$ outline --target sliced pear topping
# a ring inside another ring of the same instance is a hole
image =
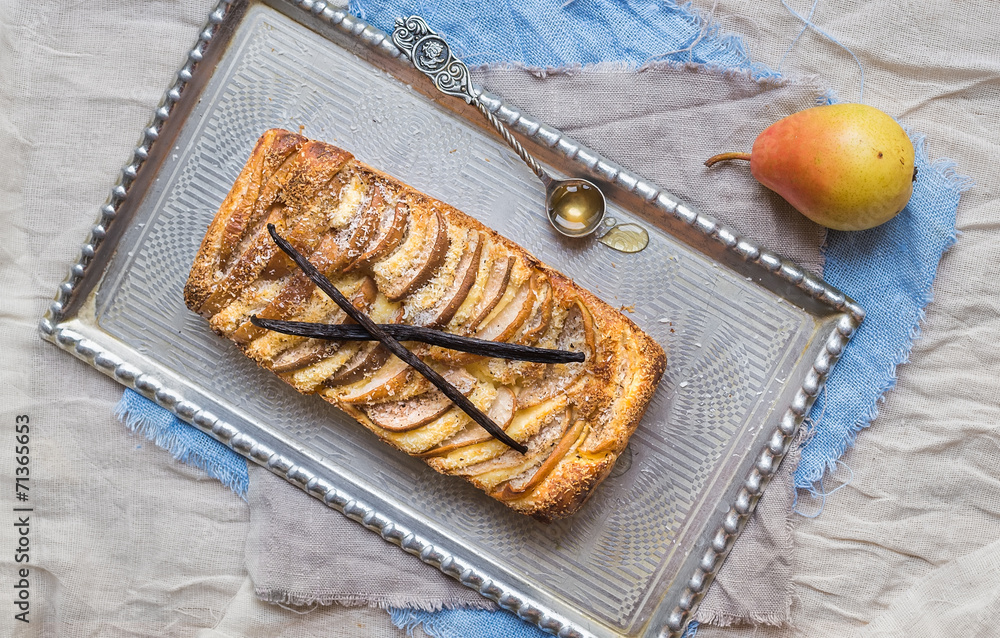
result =
[[[474,329],[491,313],[505,295],[516,261],[515,257],[505,257],[494,261],[488,280],[479,303],[472,315],[468,325]]]
[[[531,276],[530,283],[535,302],[530,319],[526,322],[522,331],[516,339],[517,342],[526,345],[534,345],[546,331],[552,318],[553,299],[552,288],[545,275],[536,272]]]
[[[531,406],[547,400],[551,397],[567,393],[569,388],[574,385],[589,365],[592,349],[588,353],[588,361],[583,363],[549,364],[544,374],[538,379],[524,386],[518,395],[519,402],[524,406]],[[574,351],[587,350],[588,337],[587,332],[588,325],[578,306],[575,304],[570,307],[562,324],[562,328],[555,342],[555,347]]]
[[[243,236],[251,230],[250,218],[262,188],[280,168],[307,140],[303,137],[284,131],[271,129],[262,135],[229,193],[221,205],[218,213],[211,223],[184,289],[185,302],[188,307],[208,317],[212,314],[203,308],[205,302],[215,290],[216,283],[224,277],[231,267],[233,258],[241,252]]]
[[[537,272],[531,276],[530,285],[535,298],[535,302],[528,319],[514,336],[506,341],[526,345],[534,346],[545,336],[550,333],[555,321],[553,311],[554,306],[553,301],[552,288],[544,274]],[[546,370],[546,364],[496,358],[491,358],[486,363],[486,374],[502,384],[511,385],[533,380],[541,376]],[[550,343],[541,347],[548,347],[554,343],[554,336]]]
[[[453,407],[452,402],[440,390],[434,389],[408,400],[377,404],[364,409],[370,420],[379,427],[394,432],[404,432],[418,428],[436,419]],[[445,370],[441,375],[466,396],[475,388],[476,379],[462,368]]]
[[[352,221],[358,214],[369,199],[369,183],[359,175],[356,171],[352,171],[348,179],[344,181],[337,192],[336,205],[326,205],[321,208],[327,219],[328,227],[335,230],[339,230],[349,227]],[[332,189],[327,195],[332,195]]]
[[[208,316],[214,315],[234,301],[249,284],[264,276],[267,271],[273,271],[271,278],[290,271],[287,262],[266,231],[267,223],[275,224],[300,252],[311,253],[329,225],[325,211],[339,195],[328,194],[328,183],[341,179],[338,173],[349,157],[345,153],[339,162],[330,162],[330,146],[316,142],[306,142],[268,181],[261,190],[250,217],[243,231],[245,239],[241,240],[238,254],[228,272],[216,285],[216,289],[198,311]],[[294,213],[291,220],[285,221],[288,212]],[[239,328],[236,324],[227,333]]]
[[[372,268],[381,291],[391,300],[398,301],[427,281],[444,260],[449,243],[447,222],[440,210],[429,211],[411,210],[409,226],[403,244],[392,256],[375,264]]]
[[[530,285],[526,284],[521,286],[507,305],[476,333],[476,337],[485,340],[506,342],[516,333],[527,320],[534,305],[535,297]]]
[[[375,347],[382,345],[376,342],[358,341],[343,344],[333,356],[301,369],[279,375],[301,392],[308,393],[316,391],[320,385],[342,370],[349,364],[355,364]],[[383,295],[378,295],[368,312],[369,316],[378,323],[384,323],[389,322],[400,315],[400,309],[398,304],[390,302]]]
[[[254,339],[246,349],[247,354],[256,360],[266,364],[270,361],[275,372],[285,372],[309,365],[318,359],[293,366],[289,363],[303,354],[288,352],[301,346],[325,349],[333,343],[274,332],[259,328],[260,336]],[[299,306],[302,311],[295,313],[290,312],[286,315],[294,320],[332,323],[342,323],[348,320],[347,316],[336,304],[314,286],[307,304],[304,300]],[[340,284],[342,290],[350,297],[353,304],[360,310],[366,311],[375,301],[377,294],[374,283],[370,278],[366,277],[359,280],[348,280]],[[278,358],[283,358],[278,370]]]
[[[538,432],[527,442],[528,452],[524,455],[508,450],[493,458],[467,466],[456,471],[455,474],[472,478],[472,482],[482,489],[489,490],[501,482],[519,474],[528,468],[540,463],[556,445],[571,422],[570,410],[564,410],[541,426]]]
[[[390,351],[378,341],[365,341],[356,356],[339,371],[323,384],[328,387],[332,387],[352,384],[362,380],[371,373],[382,368],[389,359]],[[402,309],[397,309],[390,323],[398,323],[403,313]]]
[[[281,378],[301,392],[308,394],[315,392],[325,380],[329,378],[345,365],[352,358],[357,355],[357,344],[346,344],[339,349],[331,356],[297,370],[280,374]]]
[[[476,273],[473,284],[451,320],[447,324],[449,331],[460,332],[462,327],[468,324],[478,312],[477,308],[491,277],[494,263],[499,257],[505,259],[506,255],[498,255],[497,245],[487,234],[479,233],[479,240],[482,245],[479,262],[475,269]]]
[[[478,424],[471,422],[461,431],[448,439],[438,446],[419,455],[423,457],[438,456],[465,447],[490,440],[492,436]],[[517,402],[515,393],[508,388],[501,386],[497,388],[497,395],[490,407],[488,414],[493,421],[506,431],[512,420],[517,409]]]
[[[586,421],[578,420],[558,441],[547,455],[533,460],[531,464],[512,479],[490,495],[495,498],[506,501],[518,498],[536,488],[555,468],[564,458],[574,450],[578,448],[589,432]],[[506,477],[484,476],[480,478],[484,484],[488,482],[496,486],[496,478],[502,479]],[[510,476],[511,471],[505,475]]]
[[[506,431],[509,436],[520,442],[526,442],[567,406],[567,397],[558,396],[527,409],[518,409]],[[429,463],[438,471],[452,473],[462,468],[498,457],[511,448],[494,439],[449,452],[441,456],[428,459]]]
[[[453,407],[440,417],[421,427],[405,432],[393,432],[376,428],[374,431],[382,438],[410,454],[418,454],[435,446],[464,428],[472,419],[458,407]],[[496,397],[497,391],[492,384],[480,382],[476,384],[468,399],[478,408],[485,411]]]
[[[259,317],[268,319],[296,318],[316,289],[315,285],[304,273],[298,272],[287,279],[281,291],[258,313]],[[311,262],[324,272],[332,272],[346,258],[337,240],[336,233],[327,233],[309,258]],[[264,329],[254,325],[247,320],[230,336],[240,344],[253,341],[266,333]]]
[[[381,344],[377,342],[364,342],[363,346],[343,368],[324,382],[325,386],[331,387],[351,384],[361,380],[367,375],[381,368],[390,357],[390,352]]]
[[[360,209],[360,214],[354,216],[349,225],[350,232],[345,249],[346,256],[349,262],[356,260],[363,254],[371,240],[378,234],[381,220],[385,206],[383,190],[384,186],[376,182],[371,189],[371,196],[367,204]]]
[[[271,146],[264,155],[260,167],[260,177],[255,189],[248,185],[240,206],[230,217],[221,237],[219,259],[219,267],[222,272],[227,271],[235,258],[245,247],[244,243],[248,235],[260,228],[259,224],[276,198],[298,156],[298,152],[307,139],[297,136],[276,134],[270,142]]]
[[[480,234],[476,230],[471,230],[467,238],[466,247],[461,259],[456,268],[450,288],[444,292],[436,306],[420,316],[416,322],[420,325],[425,325],[429,327],[440,327],[449,323],[465,300],[475,282],[482,250],[482,243]]]
[[[270,367],[272,371],[279,374],[296,370],[306,367],[331,356],[340,349],[341,344],[337,342],[315,342],[311,339],[310,342],[282,353],[275,358]]]
[[[432,308],[438,304],[453,285],[458,267],[465,253],[470,233],[465,228],[458,226],[449,226],[449,246],[444,259],[432,277],[424,284],[407,296],[405,303],[409,322],[416,325],[426,325],[426,316]]]
[[[339,389],[325,389],[320,392],[323,396],[337,399],[345,403],[372,403],[381,401],[390,400],[408,383],[413,374],[418,374],[405,362],[393,356],[376,373],[350,387]]]
[[[392,254],[402,243],[407,223],[407,207],[405,202],[400,200],[394,206],[386,207],[382,214],[378,236],[368,245],[363,253],[346,266],[347,270],[365,267]]]
[[[237,300],[247,287],[259,282],[259,275],[264,266],[277,250],[266,231],[261,229],[247,240],[247,244],[223,278],[215,286],[214,290],[198,311],[212,320],[232,303]],[[269,211],[265,221],[283,229],[283,206],[278,205]],[[217,328],[227,335],[238,326],[236,318],[224,323],[226,326],[236,323],[231,329]],[[223,324],[221,320],[216,323]]]

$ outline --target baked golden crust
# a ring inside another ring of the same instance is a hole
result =
[[[547,521],[573,514],[610,471],[640,419],[663,372],[666,358],[661,347],[626,317],[510,241],[452,207],[431,198],[358,161],[344,150],[279,129],[265,132],[206,232],[183,293],[188,307],[207,317],[214,331],[235,341],[245,353],[304,393],[315,393],[348,413],[391,446],[420,457],[440,473],[460,475],[516,511]],[[348,321],[346,314],[314,286],[272,243],[265,228],[269,222],[375,321],[434,326],[456,334],[587,352],[585,363],[541,364],[490,359],[418,344],[410,348],[448,378],[529,451],[523,455],[503,445],[446,400],[425,379],[374,342],[329,342],[262,331],[248,321],[252,314],[275,319],[337,323]]]

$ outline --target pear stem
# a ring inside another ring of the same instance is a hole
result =
[[[751,158],[751,153],[729,152],[727,153],[722,153],[714,156],[705,161],[705,166],[710,167],[716,163],[721,161],[734,160],[744,160],[749,161]]]

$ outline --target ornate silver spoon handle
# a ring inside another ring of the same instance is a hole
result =
[[[409,58],[415,67],[433,81],[437,89],[446,94],[461,98],[478,109],[508,144],[547,187],[552,179],[526,150],[503,123],[492,113],[472,90],[468,67],[451,53],[450,46],[417,15],[405,19],[397,18],[392,36],[393,43]]]

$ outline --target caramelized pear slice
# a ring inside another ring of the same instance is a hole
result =
[[[489,495],[502,501],[507,501],[516,499],[536,488],[570,452],[579,447],[581,441],[585,439],[588,429],[584,420],[578,420],[561,438],[544,459],[538,464],[537,468],[530,467],[494,491]]]
[[[461,430],[471,421],[471,417],[460,408],[454,406],[438,418],[416,429],[404,432],[392,432],[372,426],[377,435],[410,454],[418,454],[432,448]],[[485,413],[496,396],[496,388],[490,383],[476,383],[472,391],[467,398],[471,402]]]
[[[505,257],[494,261],[488,280],[479,303],[472,314],[472,318],[468,324],[473,330],[485,319],[501,300],[506,292],[516,260],[514,257]]]
[[[567,393],[592,363],[595,355],[596,337],[594,333],[594,325],[591,315],[581,303],[574,303],[569,309],[560,333],[555,344],[555,348],[573,351],[585,351],[588,360],[583,363],[549,364],[542,377],[523,387],[517,396],[522,406],[533,406],[559,395]]]
[[[268,181],[261,190],[243,232],[246,238],[240,242],[240,251],[226,274],[216,285],[215,290],[199,309],[202,314],[213,316],[238,298],[243,290],[270,269],[287,270],[280,265],[284,259],[277,256],[280,252],[265,229],[268,223],[275,224],[299,251],[310,254],[329,225],[327,209],[339,199],[340,189],[328,189],[329,183],[343,178],[338,174],[350,156],[343,152],[335,153],[328,145],[316,142],[306,142]],[[285,211],[295,211],[294,221],[286,229]],[[321,202],[308,207],[302,206],[303,202],[315,200]],[[337,162],[330,161],[332,156],[337,156]]]
[[[269,130],[259,140],[246,169],[242,172],[223,206],[231,201],[238,202],[228,219],[219,241],[218,268],[223,272],[227,271],[243,240],[247,231],[255,225],[253,217],[255,205],[261,198],[261,192],[270,184],[273,177],[277,174],[287,175],[286,165],[308,139],[285,131]]]
[[[349,233],[345,250],[346,256],[349,261],[355,261],[362,256],[371,240],[379,231],[380,222],[385,206],[383,191],[384,186],[375,181],[371,188],[371,196],[367,205],[362,208],[360,214],[354,216],[350,222]]]
[[[451,400],[436,388],[408,400],[377,404],[363,409],[368,417],[375,425],[392,432],[406,432],[422,426],[436,419],[453,407]],[[462,368],[447,370],[441,375],[466,396],[475,388],[476,379]]]
[[[334,375],[325,381],[324,386],[333,387],[351,384],[360,381],[368,375],[380,369],[389,360],[390,352],[385,346],[376,341],[371,341],[364,344],[356,356]],[[390,323],[397,323],[403,318],[404,310],[400,307],[391,318]]]
[[[390,301],[398,301],[420,286],[427,282],[445,258],[449,244],[448,227],[445,219],[440,210],[435,209],[432,213],[411,213],[406,237],[401,247],[389,258],[374,264],[373,270],[382,292]]]
[[[477,231],[471,230],[467,239],[466,250],[457,267],[451,288],[444,294],[441,300],[431,312],[431,316],[426,326],[438,328],[448,324],[466,298],[476,278],[482,250],[482,237]]]
[[[505,431],[514,440],[527,443],[542,429],[566,409],[568,401],[565,396],[557,396],[530,408],[523,409],[519,402],[516,413]],[[499,441],[493,439],[470,445],[426,459],[435,470],[444,473],[453,473],[457,470],[479,463],[494,459],[511,449]]]
[[[567,410],[543,426],[538,433],[527,442],[528,452],[525,454],[505,452],[493,459],[465,467],[457,471],[456,474],[469,477],[471,482],[482,489],[490,491],[502,482],[539,466],[559,447],[559,443],[570,428],[571,418],[571,410]],[[576,441],[579,435],[571,440]]]
[[[274,332],[269,332],[261,328],[263,334],[252,342],[246,349],[248,355],[270,367],[276,373],[288,372],[307,366],[333,354],[341,347],[341,343],[315,339],[310,339]],[[320,291],[312,292],[319,299],[294,316],[299,320],[324,322],[333,324],[346,323],[351,321],[343,311],[331,300],[325,298]],[[365,277],[355,284],[353,292],[347,292],[353,305],[360,310],[365,311],[373,304],[377,296],[377,291],[373,279]]]
[[[476,333],[477,338],[485,340],[506,342],[514,335],[527,320],[531,313],[535,301],[535,297],[530,285],[526,283],[520,287],[511,300],[504,308],[497,313],[493,319]]]
[[[353,358],[339,371],[324,382],[324,386],[331,387],[347,385],[360,381],[367,375],[381,368],[390,357],[390,352],[381,344],[377,342],[365,342]]]
[[[401,244],[406,230],[407,214],[407,207],[404,201],[399,200],[394,207],[387,207],[382,215],[378,236],[370,244],[363,253],[346,266],[345,270],[351,270],[365,267],[393,253]]]
[[[270,367],[272,371],[279,374],[300,369],[329,357],[336,353],[340,348],[341,344],[337,342],[320,342],[314,343],[310,342],[282,353],[275,358]]]
[[[206,259],[197,259],[192,267],[192,272],[184,289],[185,304],[191,309],[207,316],[211,313],[200,309],[214,291],[215,285],[230,269],[232,260],[241,248],[243,236],[250,228],[249,220],[255,203],[259,198],[261,189],[291,156],[307,141],[304,137],[280,130],[268,130],[258,141],[246,164],[209,227],[199,252]]]
[[[473,421],[462,430],[432,449],[418,455],[422,458],[437,456],[465,447],[490,440],[492,436],[484,429]],[[500,386],[497,389],[497,395],[490,407],[488,414],[493,421],[505,429],[509,426],[517,409],[517,402],[516,395],[508,387]]]
[[[535,272],[530,279],[530,285],[535,301],[531,316],[525,323],[522,331],[516,339],[517,343],[525,345],[534,345],[546,331],[552,318],[553,301],[552,288],[543,274]]]
[[[349,365],[353,366],[370,353],[371,349],[382,344],[365,341],[344,342],[334,355],[298,370],[280,374],[280,377],[305,395],[319,390],[320,386],[342,371]],[[376,323],[391,323],[399,318],[401,310],[399,305],[387,301],[384,296],[378,295],[366,312]]]
[[[260,318],[275,319],[290,317],[298,318],[316,288],[315,284],[303,272],[297,272],[289,278],[280,292],[267,306],[257,313]],[[309,259],[322,272],[334,271],[346,258],[333,232],[325,236]],[[262,336],[267,331],[247,321],[230,336],[239,343],[248,343]],[[377,293],[377,288],[372,280],[372,289]]]
[[[433,309],[438,305],[455,282],[456,273],[469,244],[470,230],[452,224],[448,229],[449,238],[447,251],[440,265],[428,281],[408,295],[405,301],[412,324],[418,326],[426,326]]]
[[[216,285],[212,293],[197,311],[202,315],[214,320],[220,312],[231,304],[250,286],[259,281],[260,271],[277,250],[266,231],[262,230],[250,237],[245,248],[236,258],[232,266]],[[280,230],[284,224],[284,207],[279,204],[269,210],[265,219],[266,223],[275,224]]]
[[[523,345],[533,346],[553,331],[553,301],[552,288],[544,274],[535,272],[530,279],[531,290],[535,298],[535,302],[528,319],[514,336],[506,341]],[[502,384],[509,385],[528,382],[538,378],[543,374],[546,368],[545,364],[496,358],[490,358],[486,365],[491,377]],[[556,334],[546,346],[553,345]]]
[[[338,389],[328,388],[321,391],[321,395],[325,397],[333,397],[342,402],[350,404],[357,403],[372,403],[389,400],[396,396],[416,373],[406,362],[392,356],[385,365],[367,379],[358,383],[354,387]]]

